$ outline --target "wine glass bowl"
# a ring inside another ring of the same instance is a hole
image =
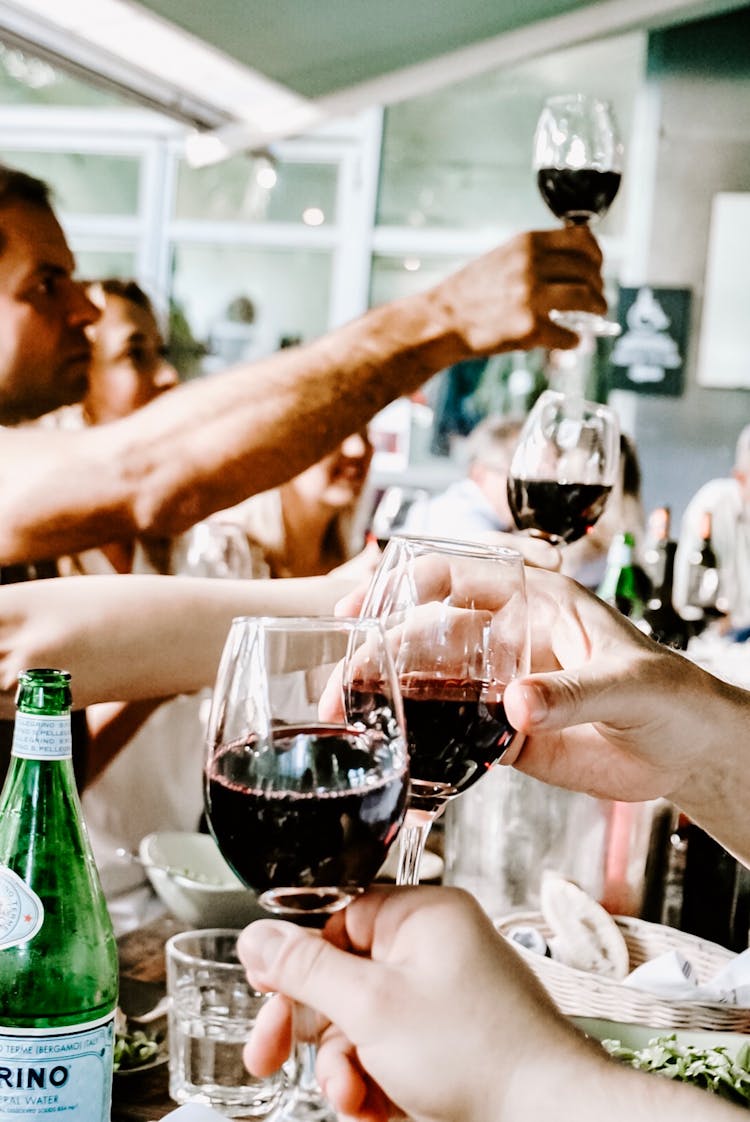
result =
[[[511,462],[508,479],[508,501],[516,526],[555,544],[571,542],[583,536],[600,517],[616,479],[619,463],[619,426],[616,414],[607,406],[548,389],[539,397],[522,428]]]
[[[401,701],[387,644],[378,621],[319,618],[240,618],[233,622],[220,663],[208,727],[204,798],[209,827],[222,853],[238,877],[257,892],[261,906],[282,915],[324,915],[343,907],[375,877],[398,831],[405,811],[408,773]]]
[[[552,213],[567,225],[587,225],[600,219],[607,213],[619,189],[622,172],[623,148],[612,108],[607,102],[580,93],[550,97],[546,100],[537,123],[533,145],[533,165],[541,197]],[[620,333],[620,326],[602,316],[575,310],[552,310],[550,317],[565,327],[592,335],[615,336]]]
[[[449,802],[482,778],[518,737],[505,716],[502,693],[510,680],[528,671],[529,649],[527,611],[522,557],[514,550],[476,543],[424,538],[394,537],[388,543],[363,605],[361,614],[382,619],[390,641],[404,706],[410,762],[410,794],[405,826],[401,834],[401,861],[397,877],[398,883],[416,883],[423,846],[431,825]]]

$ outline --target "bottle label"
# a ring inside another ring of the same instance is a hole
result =
[[[33,715],[16,712],[12,750],[12,756],[40,760],[52,760],[72,757],[72,739],[69,713],[58,715]]]
[[[0,951],[29,941],[40,929],[44,920],[44,909],[40,898],[13,870],[0,866]]]
[[[56,1029],[10,1029],[0,1026],[0,1119],[25,1121],[61,1115],[79,1122],[108,1122],[110,1115],[114,1036],[114,1012],[99,1021]]]

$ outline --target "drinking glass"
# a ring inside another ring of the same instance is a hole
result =
[[[547,207],[567,225],[587,225],[604,216],[616,196],[621,180],[623,149],[613,111],[607,102],[578,93],[551,97],[545,101],[536,128],[533,145],[533,163],[539,191]],[[549,314],[556,322],[581,334],[592,336],[617,336],[620,332],[620,326],[602,316],[580,311],[554,310]]]
[[[509,506],[517,527],[556,544],[571,542],[583,536],[601,515],[616,479],[619,465],[619,425],[616,414],[607,406],[585,400],[577,395],[548,390],[539,397],[523,426],[511,460],[507,486]]]
[[[418,884],[420,862],[431,825],[450,801],[481,779],[519,737],[506,718],[503,702],[504,689],[512,679],[529,671],[528,616],[522,555],[511,549],[475,543],[403,536],[390,539],[363,603],[362,616],[382,619],[392,645],[405,713],[410,762],[410,789],[407,815],[401,832],[397,884]]]
[[[280,1100],[284,1085],[284,1073],[278,1072],[267,1078],[253,1077],[244,1066],[241,1053],[267,995],[250,988],[236,949],[238,929],[208,929],[182,932],[171,937],[166,944],[167,987],[169,998],[169,1094],[178,1103],[194,1102],[207,1104],[234,1117],[266,1117]]]
[[[402,707],[396,675],[383,629],[377,620],[317,618],[238,618],[233,622],[221,657],[208,725],[204,791],[207,821],[222,853],[239,877],[258,894],[261,906],[286,918],[322,926],[330,913],[344,907],[374,879],[403,821],[408,787],[408,764]],[[331,1114],[314,1078],[315,1043],[314,1018],[308,1009],[295,1008],[295,1082],[278,1115],[288,1119],[317,1119]]]

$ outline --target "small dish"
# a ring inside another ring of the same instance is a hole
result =
[[[255,894],[238,879],[222,856],[211,835],[194,832],[164,831],[150,834],[143,838],[139,847],[139,858],[155,891],[174,917],[187,925],[197,928],[222,927],[242,927],[251,921],[267,914],[259,905]]]

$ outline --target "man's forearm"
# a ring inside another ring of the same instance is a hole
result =
[[[680,808],[746,865],[750,868],[750,831],[748,827],[748,807],[750,803],[750,769],[748,765],[748,747],[750,743],[750,692],[706,675],[707,686],[701,697],[699,719],[703,726],[702,735],[708,746],[702,757],[701,765],[671,797]]]
[[[58,556],[114,540],[145,534],[173,535],[212,513],[284,481],[314,462],[401,393],[411,391],[459,352],[456,341],[442,334],[427,297],[372,311],[361,320],[303,348],[281,352],[262,361],[181,387],[120,422],[79,432],[7,430],[0,434],[0,562],[5,563]]]
[[[285,481],[322,456],[396,397],[414,390],[432,374],[466,357],[507,350],[570,346],[576,337],[550,322],[550,307],[578,307],[603,311],[599,249],[588,231],[569,229],[520,235],[426,292],[385,305],[305,346],[282,351],[261,361],[182,386],[121,421],[76,433],[6,430],[0,434],[0,563],[48,558],[139,535],[173,535],[211,513]]]

